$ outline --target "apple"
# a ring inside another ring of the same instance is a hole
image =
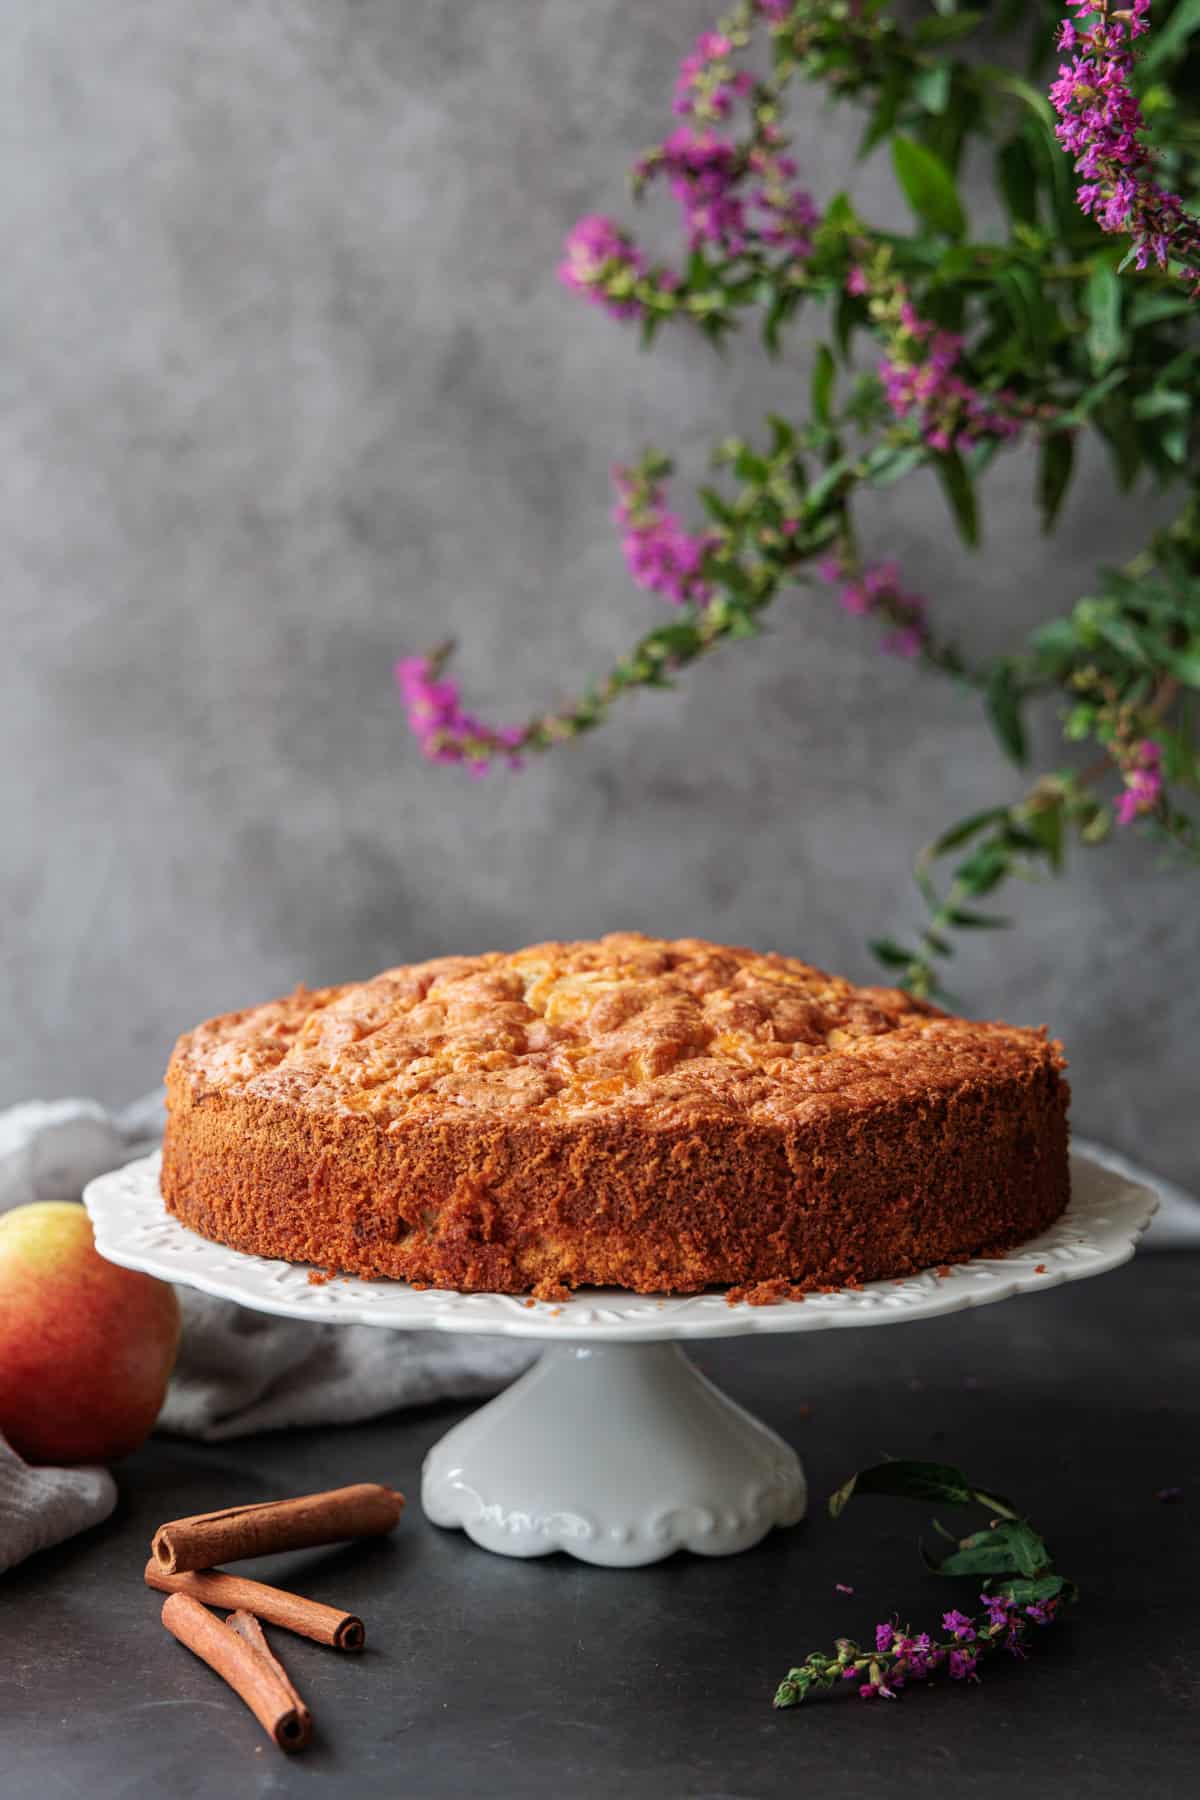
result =
[[[171,1285],[107,1262],[95,1250],[90,1219],[80,1203],[40,1201],[0,1214],[0,1431],[27,1462],[58,1465],[108,1461],[137,1449],[153,1427],[175,1359],[180,1329],[178,1300]]]

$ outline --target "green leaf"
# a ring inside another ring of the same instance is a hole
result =
[[[1002,146],[996,154],[997,180],[1010,216],[1014,221],[1029,225],[1037,224],[1038,215],[1036,170],[1025,136],[1017,135]]]
[[[951,81],[951,67],[946,61],[939,61],[920,71],[913,82],[912,90],[919,104],[929,113],[936,116],[943,115],[946,111],[950,95]]]
[[[860,223],[849,194],[844,190],[839,190],[827,203],[818,231],[823,235],[843,236],[857,230]]]
[[[1037,1577],[1047,1569],[1050,1559],[1045,1543],[1028,1524],[1019,1519],[998,1521],[988,1528],[964,1539],[956,1550],[935,1564],[938,1573],[946,1576],[1007,1574],[1011,1573],[1029,1578]]]
[[[1132,403],[1133,416],[1143,422],[1157,418],[1188,413],[1192,403],[1188,395],[1181,391],[1156,387],[1145,393],[1139,394]]]
[[[940,856],[964,843],[984,828],[1007,818],[1009,809],[1003,806],[995,806],[976,813],[961,821],[940,836],[930,847],[930,855]]]
[[[827,426],[831,423],[831,406],[835,377],[835,365],[833,355],[826,345],[820,344],[816,348],[811,378],[811,409],[813,417],[822,425]]]
[[[1200,689],[1200,650],[1168,650],[1163,653],[1163,664],[1174,676],[1188,686]]]
[[[1089,320],[1086,340],[1093,367],[1099,375],[1116,359],[1122,348],[1121,310],[1123,286],[1111,265],[1101,263],[1094,268],[1087,282],[1087,305]]]
[[[1135,326],[1149,325],[1170,318],[1193,313],[1195,304],[1191,297],[1143,290],[1139,288],[1134,290],[1131,309],[1132,321]]]
[[[939,456],[935,463],[938,476],[960,534],[968,546],[975,547],[979,540],[979,524],[974,489],[958,451],[949,451]]]
[[[904,62],[892,62],[884,75],[878,98],[857,149],[857,158],[862,161],[893,131],[902,101],[906,97],[909,79],[909,68]]]
[[[905,949],[889,939],[874,939],[869,944],[869,948],[878,961],[889,967],[906,967],[918,960],[916,953]]]
[[[766,417],[772,436],[772,455],[776,456],[791,452],[795,444],[795,429],[789,420],[776,413],[768,413]]]
[[[1062,804],[1036,806],[1027,812],[1027,822],[1032,833],[1045,853],[1052,868],[1057,872],[1062,867],[1063,855],[1065,822]]]
[[[770,472],[766,461],[747,447],[743,447],[735,458],[733,466],[735,476],[740,480],[749,484],[761,485],[768,480]]]
[[[1072,1586],[1064,1577],[1054,1574],[1047,1574],[1031,1578],[1018,1576],[1005,1579],[991,1579],[986,1584],[989,1592],[1004,1595],[1019,1603],[1024,1604],[1051,1599],[1067,1592]]]
[[[912,31],[912,38],[915,43],[926,46],[946,43],[968,35],[976,30],[985,16],[981,11],[961,11],[927,18],[918,23]]]
[[[1132,486],[1141,470],[1144,460],[1140,437],[1129,407],[1122,398],[1118,404],[1103,409],[1094,415],[1094,423],[1106,442],[1111,455],[1119,488],[1125,492]]]
[[[873,486],[884,487],[906,476],[929,460],[929,453],[923,445],[913,445],[898,447],[879,445],[869,453],[866,464],[867,478]]]
[[[907,200],[917,217],[935,230],[953,238],[961,238],[966,233],[966,220],[953,175],[942,160],[927,148],[906,137],[898,136],[892,142],[893,164],[897,180]]]
[[[1011,924],[1011,920],[1004,916],[980,913],[962,908],[951,908],[947,914],[948,923],[957,928],[970,929],[997,929],[1008,928]]]
[[[861,302],[843,289],[836,298],[833,314],[833,335],[839,353],[844,362],[849,359],[852,334],[855,325],[861,322]]]
[[[1042,437],[1039,448],[1038,493],[1043,531],[1048,532],[1053,528],[1070,483],[1074,462],[1075,438],[1071,432],[1054,432]]]
[[[990,722],[1000,743],[1012,760],[1020,766],[1026,764],[1028,752],[1021,710],[1022,696],[1009,664],[1001,661],[992,671],[985,690],[985,704]]]
[[[1031,270],[1017,263],[998,270],[996,279],[1003,292],[1023,345],[1026,349],[1038,354],[1042,350],[1047,339],[1052,312],[1047,303],[1043,289]]]
[[[736,514],[726,500],[716,490],[706,486],[697,491],[704,510],[715,523],[729,527],[736,524]]]
[[[779,352],[783,327],[793,316],[800,306],[802,298],[796,289],[780,288],[776,293],[765,315],[763,326],[763,339],[769,354],[774,355]]]
[[[1165,25],[1156,29],[1148,47],[1140,59],[1141,72],[1149,74],[1183,49],[1189,37],[1200,28],[1200,0],[1180,0]]]
[[[929,1462],[896,1460],[883,1462],[860,1471],[841,1486],[829,1499],[828,1506],[831,1517],[837,1518],[855,1493],[895,1496],[956,1505],[970,1504],[974,1493],[966,1476],[957,1467]]]
[[[1007,846],[994,843],[984,843],[955,870],[954,883],[965,895],[979,898],[991,891],[1008,877],[1011,871],[1011,857]]]
[[[1125,368],[1111,369],[1097,381],[1090,384],[1082,390],[1074,406],[1063,418],[1063,423],[1068,426],[1082,422],[1113,392],[1128,380],[1129,370]]]
[[[1030,109],[1052,137],[1055,123],[1054,113],[1045,94],[1030,82],[1011,71],[995,65],[985,64],[976,66],[976,72],[997,89],[1008,94]]]
[[[826,468],[814,482],[806,497],[807,508],[811,511],[817,511],[840,485],[853,466],[853,460],[846,457],[840,457]]]

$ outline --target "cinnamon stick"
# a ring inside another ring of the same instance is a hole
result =
[[[235,1610],[226,1617],[225,1624],[265,1660],[282,1683],[291,1697],[295,1709],[311,1736],[311,1714],[283,1665],[273,1653],[258,1618],[244,1610]]]
[[[164,1602],[161,1617],[166,1629],[216,1672],[236,1692],[278,1746],[289,1753],[301,1750],[311,1737],[311,1719],[288,1680],[278,1672],[278,1665],[191,1596],[172,1592]]]
[[[167,1522],[156,1531],[151,1549],[160,1571],[169,1574],[212,1568],[215,1564],[282,1551],[314,1547],[352,1538],[384,1534],[394,1528],[405,1503],[403,1495],[380,1484],[366,1483],[295,1498],[237,1507]]]
[[[346,1651],[360,1650],[366,1641],[363,1623],[358,1617],[290,1592],[219,1570],[186,1571],[167,1576],[153,1558],[147,1564],[143,1575],[147,1585],[165,1593],[182,1592],[208,1605],[233,1611],[243,1610],[273,1624],[313,1640]]]

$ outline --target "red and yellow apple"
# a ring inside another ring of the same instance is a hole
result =
[[[95,1251],[90,1220],[81,1204],[47,1202],[24,1205],[0,1216],[0,1431],[26,1461],[43,1464],[106,1462],[136,1449],[150,1432],[161,1405],[177,1349],[181,1321],[177,1298],[171,1285],[107,1262]]]

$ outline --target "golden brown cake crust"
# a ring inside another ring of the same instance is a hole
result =
[[[1058,1217],[1069,1196],[1064,1058],[1042,1031],[957,1019],[893,989],[857,987],[789,957],[630,933],[396,968],[363,983],[295,995],[207,1022],[179,1039],[170,1062],[162,1186],[169,1209],[201,1234],[255,1253],[462,1290],[552,1293],[590,1283],[672,1292],[781,1279],[808,1288],[897,1275],[1024,1240]]]

